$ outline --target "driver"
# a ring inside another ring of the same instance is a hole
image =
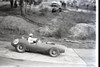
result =
[[[37,40],[37,38],[33,38],[33,34],[31,33],[30,33],[28,38],[28,42],[32,44],[32,43],[35,44]]]

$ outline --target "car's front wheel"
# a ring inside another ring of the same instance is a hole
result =
[[[51,48],[49,51],[49,55],[53,57],[56,57],[60,55],[59,49],[55,48]]]
[[[17,46],[15,47],[17,51],[21,53],[25,52],[26,48],[26,46],[21,44],[17,44],[19,45],[15,45]]]

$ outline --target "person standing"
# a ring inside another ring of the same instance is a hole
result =
[[[24,0],[19,0],[20,12],[21,10],[21,15],[24,15],[23,10],[23,6],[24,2],[23,4]]]
[[[17,6],[17,0],[15,0],[14,3],[14,8],[17,8],[18,4]]]
[[[12,0],[10,0],[10,6],[12,9],[14,5],[13,4],[14,1]]]

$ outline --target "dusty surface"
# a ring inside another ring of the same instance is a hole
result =
[[[96,54],[95,56],[96,50],[94,49],[95,50],[91,49],[74,49],[77,54],[85,61],[86,64],[87,62],[87,65],[95,65],[96,63],[95,64],[96,60]]]
[[[69,67],[73,67],[73,65],[76,65],[74,67],[76,66],[76,67],[80,66],[80,67],[95,66],[95,62],[94,58],[95,60],[95,55],[93,54],[95,49],[91,50],[93,49],[89,50],[84,50],[86,51],[80,49],[79,51],[78,49],[66,48],[66,49],[65,53],[64,53],[57,57],[51,57],[47,55],[37,53],[33,53],[29,52],[21,53],[16,52],[14,47],[11,46],[10,42],[8,42],[0,41],[0,60],[1,64],[0,65],[3,65],[7,63],[8,62],[9,66],[11,63],[11,65],[13,64],[8,61],[6,61],[5,59],[6,63],[3,63],[4,60],[5,58],[9,58],[7,59],[12,61],[13,60],[14,60],[16,64],[21,62],[22,60],[23,63],[27,61],[28,63],[28,61],[31,62],[35,63],[33,62],[37,63],[40,62],[38,63],[51,64],[49,65],[53,64],[56,65],[56,64],[68,66],[69,64]],[[20,65],[25,65],[23,64],[17,64]],[[2,59],[3,57],[4,59]],[[31,63],[30,65],[32,65]],[[89,54],[88,52],[89,51]]]
[[[15,51],[15,47],[14,49],[10,44],[11,43],[4,43],[4,45],[0,47],[3,47],[0,49],[1,51],[0,50],[1,55],[0,53],[1,56],[15,59],[20,59],[25,60],[38,61],[44,62],[55,63],[61,63],[74,64],[83,64],[84,65],[85,64],[83,60],[79,58],[77,54],[70,48],[66,48],[66,52],[62,54],[58,57],[50,57],[50,56],[37,53],[31,53],[27,52],[23,53],[19,53]],[[8,46],[3,46],[6,44],[8,44]],[[34,59],[34,57],[35,57],[35,58]],[[72,60],[72,58],[73,58],[73,59]],[[74,62],[75,61],[77,62]]]

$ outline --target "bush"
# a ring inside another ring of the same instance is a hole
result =
[[[84,23],[80,23],[78,24],[77,24],[70,29],[70,34],[71,32],[72,37],[83,40],[86,39],[94,39],[95,37],[95,27],[93,25]]]
[[[48,8],[43,8],[40,10],[41,14],[39,15],[43,15],[43,16],[47,14],[48,10]]]
[[[40,35],[48,37],[52,37],[52,36],[56,29],[52,28],[51,30],[49,26],[44,26],[46,27],[41,27],[36,30],[40,33]]]
[[[8,16],[4,17],[4,18],[0,24],[0,31],[5,34],[26,34],[34,30],[33,26],[34,27],[31,23],[29,23],[23,19],[18,17],[12,16]]]
[[[3,18],[4,17],[0,17],[0,24],[2,22]]]

